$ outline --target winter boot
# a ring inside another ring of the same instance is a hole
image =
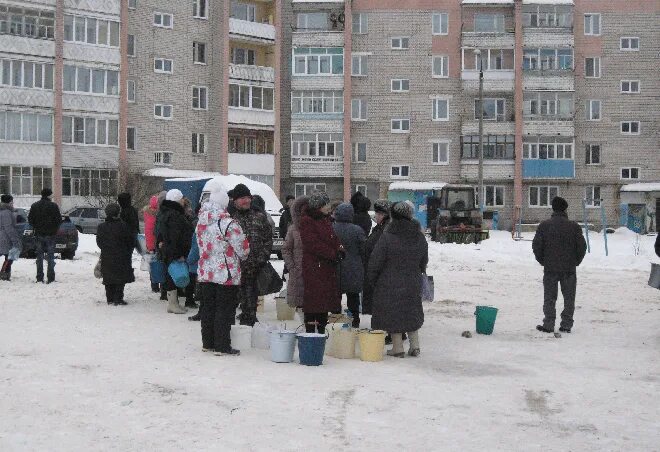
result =
[[[214,354],[217,356],[239,356],[241,351],[231,348],[229,350],[225,351],[216,350]]]
[[[195,301],[191,298],[186,298],[185,305],[185,307],[189,308],[193,308],[193,309],[198,307]]]
[[[418,331],[413,331],[415,332],[411,332],[408,334],[410,341],[410,347],[408,353],[408,355],[414,357],[418,357],[420,354],[420,348]]]
[[[0,280],[9,281],[10,279],[9,273],[5,272],[0,272]]]
[[[554,331],[550,329],[546,328],[542,325],[537,325],[536,328],[538,331],[548,333],[553,333]]]
[[[559,330],[561,332],[567,333],[571,333],[571,328],[564,327],[560,327]]]
[[[177,314],[183,314],[187,312],[187,310],[179,305],[178,299],[178,295],[176,290],[167,292],[167,302],[168,300],[167,312]]]
[[[160,296],[160,300],[163,301],[167,301],[167,292],[164,287],[164,285],[161,285]]]
[[[201,317],[199,311],[198,313],[192,316],[189,316],[188,319],[190,321],[201,321]]]
[[[404,358],[405,354],[403,347],[402,333],[392,333],[391,336],[393,348],[387,351],[387,355],[399,358]]]

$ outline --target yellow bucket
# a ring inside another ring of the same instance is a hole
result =
[[[369,331],[361,331],[358,336],[360,347],[360,359],[363,361],[375,362],[384,360],[383,359],[386,332],[381,330],[373,330]]]
[[[284,298],[276,297],[275,302],[276,300],[276,305],[277,321],[290,321],[294,319],[295,309],[289,306]]]
[[[355,345],[357,337],[357,333],[355,330],[348,328],[339,328],[335,329],[332,329],[330,333],[330,350],[327,354],[336,358],[343,359],[351,359],[355,357]]]

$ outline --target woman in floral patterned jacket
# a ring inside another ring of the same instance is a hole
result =
[[[199,249],[198,278],[201,304],[200,308],[203,351],[214,351],[216,355],[239,355],[240,351],[231,348],[230,332],[236,313],[238,289],[241,281],[241,261],[245,260],[249,253],[249,243],[239,223],[230,216],[226,211],[229,200],[226,191],[221,190],[212,193],[207,203],[201,208],[196,229],[196,238]]]

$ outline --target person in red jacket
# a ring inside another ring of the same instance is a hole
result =
[[[150,253],[155,253],[156,244],[155,227],[159,204],[158,200],[158,196],[155,195],[150,198],[149,205],[143,208],[144,231],[147,251]],[[152,282],[151,285],[152,291],[156,293],[160,291],[160,284]]]
[[[328,321],[328,312],[337,312],[341,310],[341,297],[338,286],[337,265],[344,251],[337,236],[333,230],[331,220],[329,216],[330,209],[329,198],[325,192],[316,191],[309,197],[308,206],[304,211],[300,223],[300,234],[303,247],[303,283],[304,287],[303,308],[306,330],[309,333],[317,332],[323,334]]]

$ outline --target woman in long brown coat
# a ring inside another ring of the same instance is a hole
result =
[[[282,255],[286,266],[288,270],[287,293],[287,303],[294,308],[302,308],[304,297],[303,268],[303,246],[300,234],[300,223],[302,212],[308,205],[308,197],[299,197],[293,203],[290,210],[291,220],[288,226],[287,232],[282,250]]]

